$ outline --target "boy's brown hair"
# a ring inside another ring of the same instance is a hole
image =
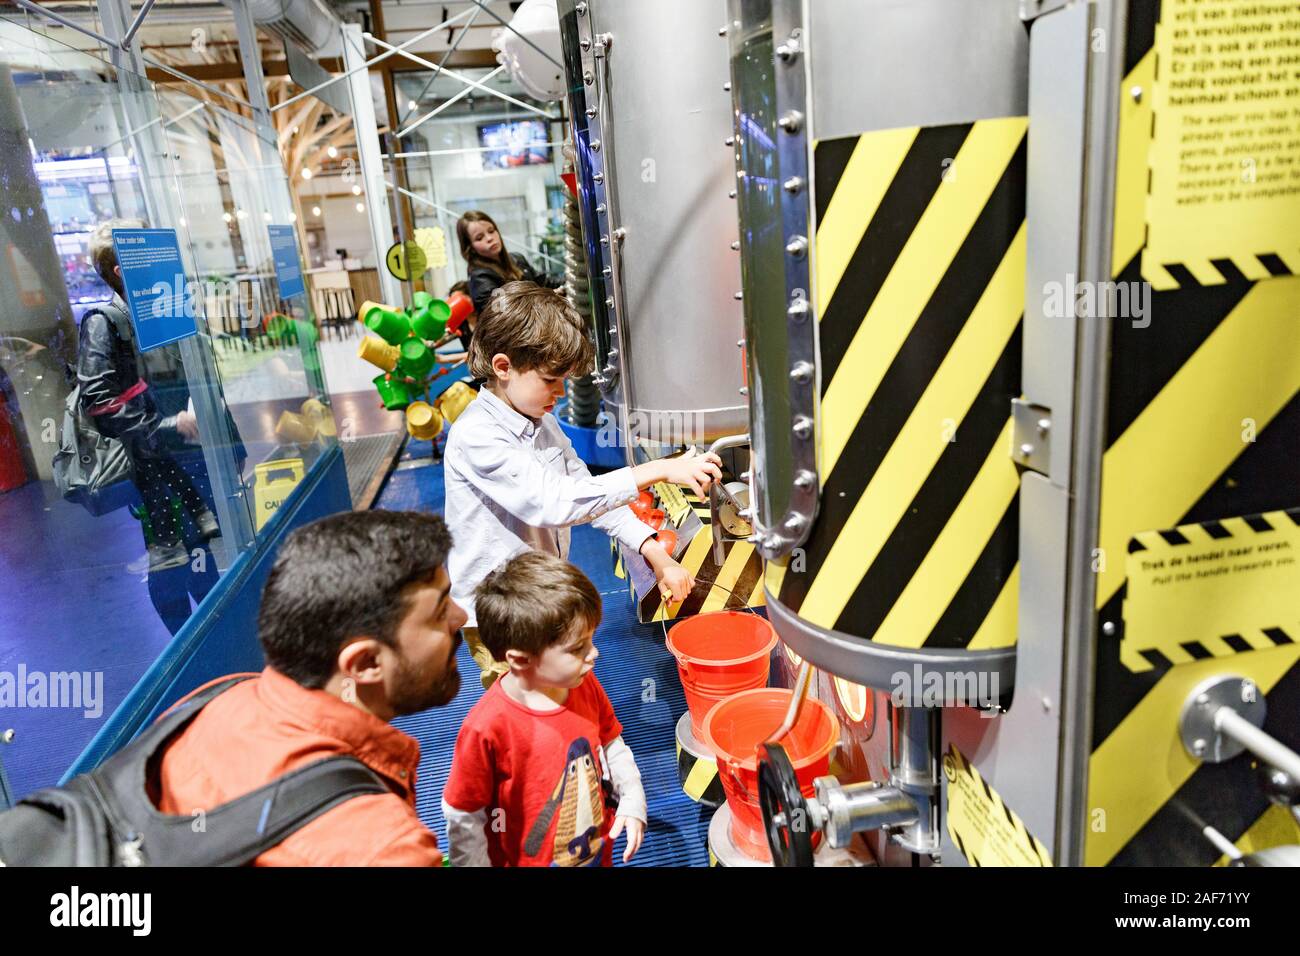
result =
[[[538,551],[528,550],[517,555],[489,574],[475,590],[475,608],[479,637],[496,660],[504,661],[506,652],[511,649],[535,655],[570,637],[576,621],[594,628],[601,622],[602,608],[599,592],[582,571],[568,561]]]
[[[468,365],[474,377],[490,380],[496,379],[491,364],[492,357],[499,353],[506,355],[514,368],[520,371],[535,369],[550,375],[576,377],[591,371],[594,349],[576,310],[559,294],[529,281],[508,282],[494,292],[481,314],[470,345]]]

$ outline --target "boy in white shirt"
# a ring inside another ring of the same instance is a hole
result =
[[[528,281],[509,282],[496,292],[483,311],[470,348],[469,371],[487,383],[451,428],[444,456],[447,521],[455,542],[447,567],[453,584],[452,598],[470,615],[464,633],[487,688],[509,668],[478,640],[473,591],[489,572],[525,548],[567,558],[571,525],[587,521],[646,558],[666,599],[684,601],[695,582],[655,538],[655,532],[625,507],[644,488],[661,481],[687,485],[703,498],[713,480],[721,480],[720,459],[714,454],[655,460],[593,477],[550,412],[564,392],[564,379],[588,373],[595,353],[578,314],[560,295]]]

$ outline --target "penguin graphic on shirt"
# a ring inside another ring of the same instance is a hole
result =
[[[530,831],[524,847],[525,853],[535,855],[540,851],[552,821],[559,814],[553,841],[552,865],[565,867],[599,865],[604,842],[604,800],[599,767],[588,740],[584,737],[576,739],[569,744],[561,777]]]

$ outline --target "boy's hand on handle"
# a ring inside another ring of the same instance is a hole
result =
[[[627,839],[622,861],[627,864],[638,850],[642,842],[645,827],[645,823],[634,817],[617,816],[609,834],[611,844],[626,827]]]
[[[721,459],[716,454],[708,453],[702,454],[691,448],[684,455],[662,461],[664,468],[664,479],[669,482],[690,487],[702,500],[713,482],[722,480]]]
[[[676,562],[670,559],[670,564],[661,569],[656,567],[656,576],[661,595],[666,603],[679,603],[683,601],[689,596],[696,582],[690,572]]]

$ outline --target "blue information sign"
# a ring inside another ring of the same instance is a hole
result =
[[[273,256],[274,266],[278,281],[281,299],[286,299],[305,293],[294,227],[287,225],[269,225],[268,229]]]
[[[175,229],[114,229],[112,235],[130,314],[141,352],[169,344],[197,333],[193,297],[195,291],[186,280]]]

